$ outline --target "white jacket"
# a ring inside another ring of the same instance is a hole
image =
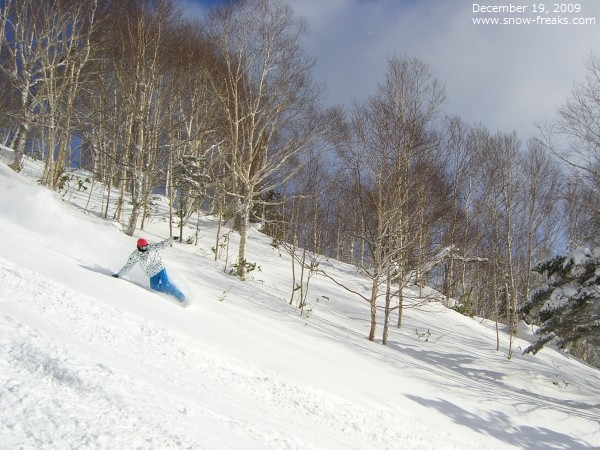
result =
[[[166,248],[168,246],[172,246],[173,238],[169,238],[159,243],[150,244],[147,251],[143,252],[137,250],[133,251],[124,267],[117,274],[120,278],[127,273],[136,263],[139,263],[141,267],[148,277],[153,277],[165,268],[160,254],[158,250]]]

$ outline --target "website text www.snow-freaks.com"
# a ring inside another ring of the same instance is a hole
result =
[[[596,25],[596,17],[582,17],[584,12],[581,4],[558,4],[560,3],[546,4],[542,3],[526,5],[487,5],[472,3],[472,11],[475,15],[472,19],[474,25],[572,25],[576,26],[589,25]]]

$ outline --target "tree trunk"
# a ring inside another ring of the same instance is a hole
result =
[[[377,318],[377,299],[379,287],[379,277],[376,273],[372,280],[372,285],[370,303],[370,329],[368,339],[374,342],[376,333],[377,325],[376,316]]]
[[[237,276],[242,280],[246,280],[247,276],[247,263],[246,259],[248,234],[251,205],[251,200],[247,197],[240,206],[238,213],[239,215],[239,237],[238,259]]]
[[[391,310],[391,275],[389,267],[387,272],[386,287],[385,301],[384,318],[382,338],[382,344],[387,346],[388,341],[389,325]]]

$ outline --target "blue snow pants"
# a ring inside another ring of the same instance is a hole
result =
[[[168,278],[165,268],[157,274],[150,278],[150,287],[154,290],[174,296],[177,300],[181,301],[185,301],[185,295],[174,285],[171,282]]]

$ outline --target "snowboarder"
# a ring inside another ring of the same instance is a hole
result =
[[[158,243],[150,244],[146,239],[140,238],[137,242],[137,250],[131,253],[125,266],[117,273],[112,276],[118,278],[123,276],[138,262],[150,279],[150,285],[153,290],[172,295],[181,302],[185,302],[185,296],[169,279],[160,254],[158,250],[171,246],[173,241],[178,239],[178,237],[172,237]]]

